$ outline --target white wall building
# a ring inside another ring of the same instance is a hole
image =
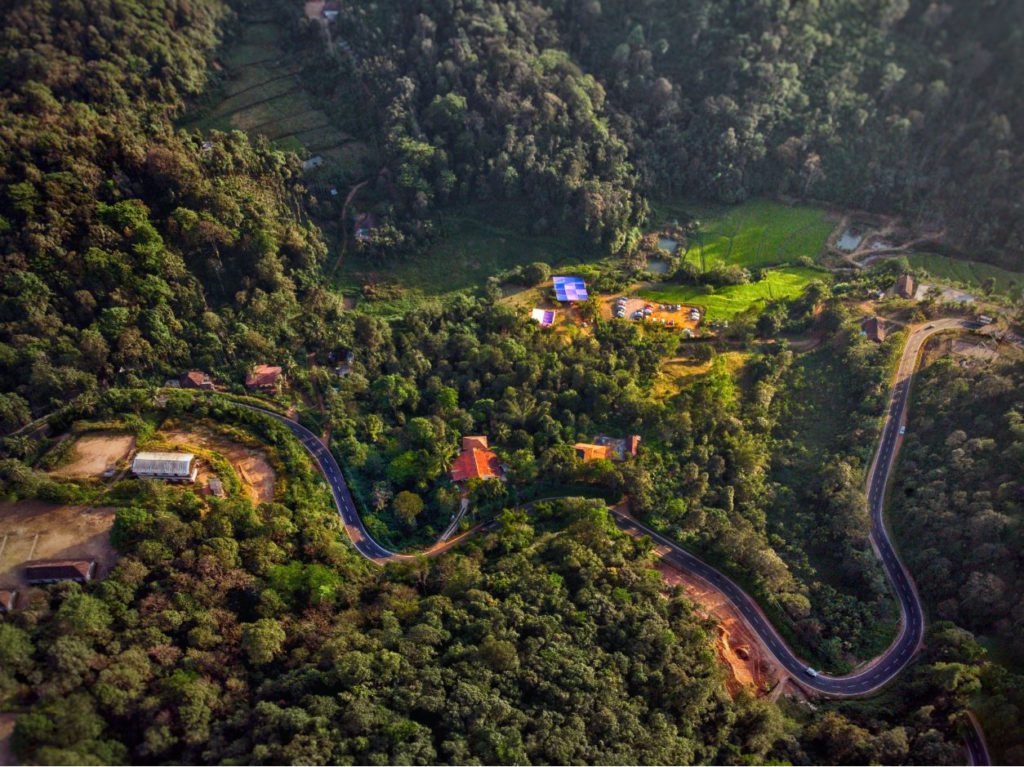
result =
[[[197,474],[197,469],[194,455],[190,453],[156,452],[139,452],[135,457],[132,464],[132,472],[137,478],[158,479],[179,482],[195,482]]]

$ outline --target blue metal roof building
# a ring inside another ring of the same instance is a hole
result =
[[[576,277],[557,276],[553,278],[553,283],[557,300],[562,301],[584,301],[588,299],[588,294],[584,279]]]

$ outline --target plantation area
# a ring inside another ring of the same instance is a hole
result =
[[[1024,286],[1024,273],[1011,271],[986,263],[928,253],[915,253],[908,257],[909,264],[916,269],[923,269],[936,279],[953,282],[970,289],[983,289],[990,288],[992,292],[1012,297],[1016,297]]]
[[[301,61],[286,52],[284,34],[279,23],[271,17],[258,15],[258,10],[242,18],[235,38],[221,51],[220,62],[223,69],[199,107],[181,126],[206,132],[212,130],[241,130],[252,136],[263,136],[279,148],[324,158],[323,171],[346,171],[358,168],[367,151],[366,145],[339,129],[337,120],[325,110],[325,105],[310,92]]]
[[[807,206],[792,206],[772,200],[753,200],[734,206],[691,205],[683,202],[652,203],[654,221],[661,226],[677,221],[684,224],[693,216],[699,221],[698,234],[692,236],[685,258],[705,270],[717,264],[733,264],[750,268],[794,263],[803,258],[816,259],[835,225],[821,209]]]
[[[811,281],[825,277],[823,273],[813,268],[803,267],[787,267],[765,271],[763,280],[740,285],[731,285],[716,289],[710,294],[704,286],[665,283],[640,291],[640,295],[660,303],[679,303],[698,306],[705,310],[705,319],[710,321],[728,320],[741,313],[770,301],[792,299],[798,296]]]

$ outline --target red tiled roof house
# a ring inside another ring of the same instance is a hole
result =
[[[473,478],[482,479],[503,479],[503,472],[501,464],[496,454],[489,450],[487,436],[464,436],[462,443],[462,451],[453,464],[450,475],[454,482],[463,482]]]
[[[279,366],[274,366],[261,364],[254,367],[252,371],[248,374],[245,380],[245,384],[247,388],[267,392],[275,392],[279,389],[282,378],[282,368]]]
[[[211,377],[206,373],[202,371],[187,371],[180,376],[180,383],[182,388],[206,390],[213,390],[214,386]]]

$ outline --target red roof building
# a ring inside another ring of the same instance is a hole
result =
[[[275,391],[279,387],[282,376],[282,368],[278,366],[265,365],[261,364],[256,366],[247,376],[245,380],[246,387],[252,389],[258,389],[264,391]]]
[[[8,612],[14,609],[17,599],[17,592],[12,590],[0,590],[0,612]]]
[[[614,460],[614,448],[608,445],[602,445],[587,443],[575,443],[574,448],[576,454],[582,461],[587,462],[599,460]]]
[[[453,464],[450,474],[453,481],[460,482],[475,478],[482,479],[501,479],[503,475],[501,464],[496,454],[489,450],[487,436],[463,436],[462,451]]]
[[[212,380],[207,373],[200,371],[189,371],[182,374],[180,382],[182,388],[192,389],[211,390],[214,388]]]

